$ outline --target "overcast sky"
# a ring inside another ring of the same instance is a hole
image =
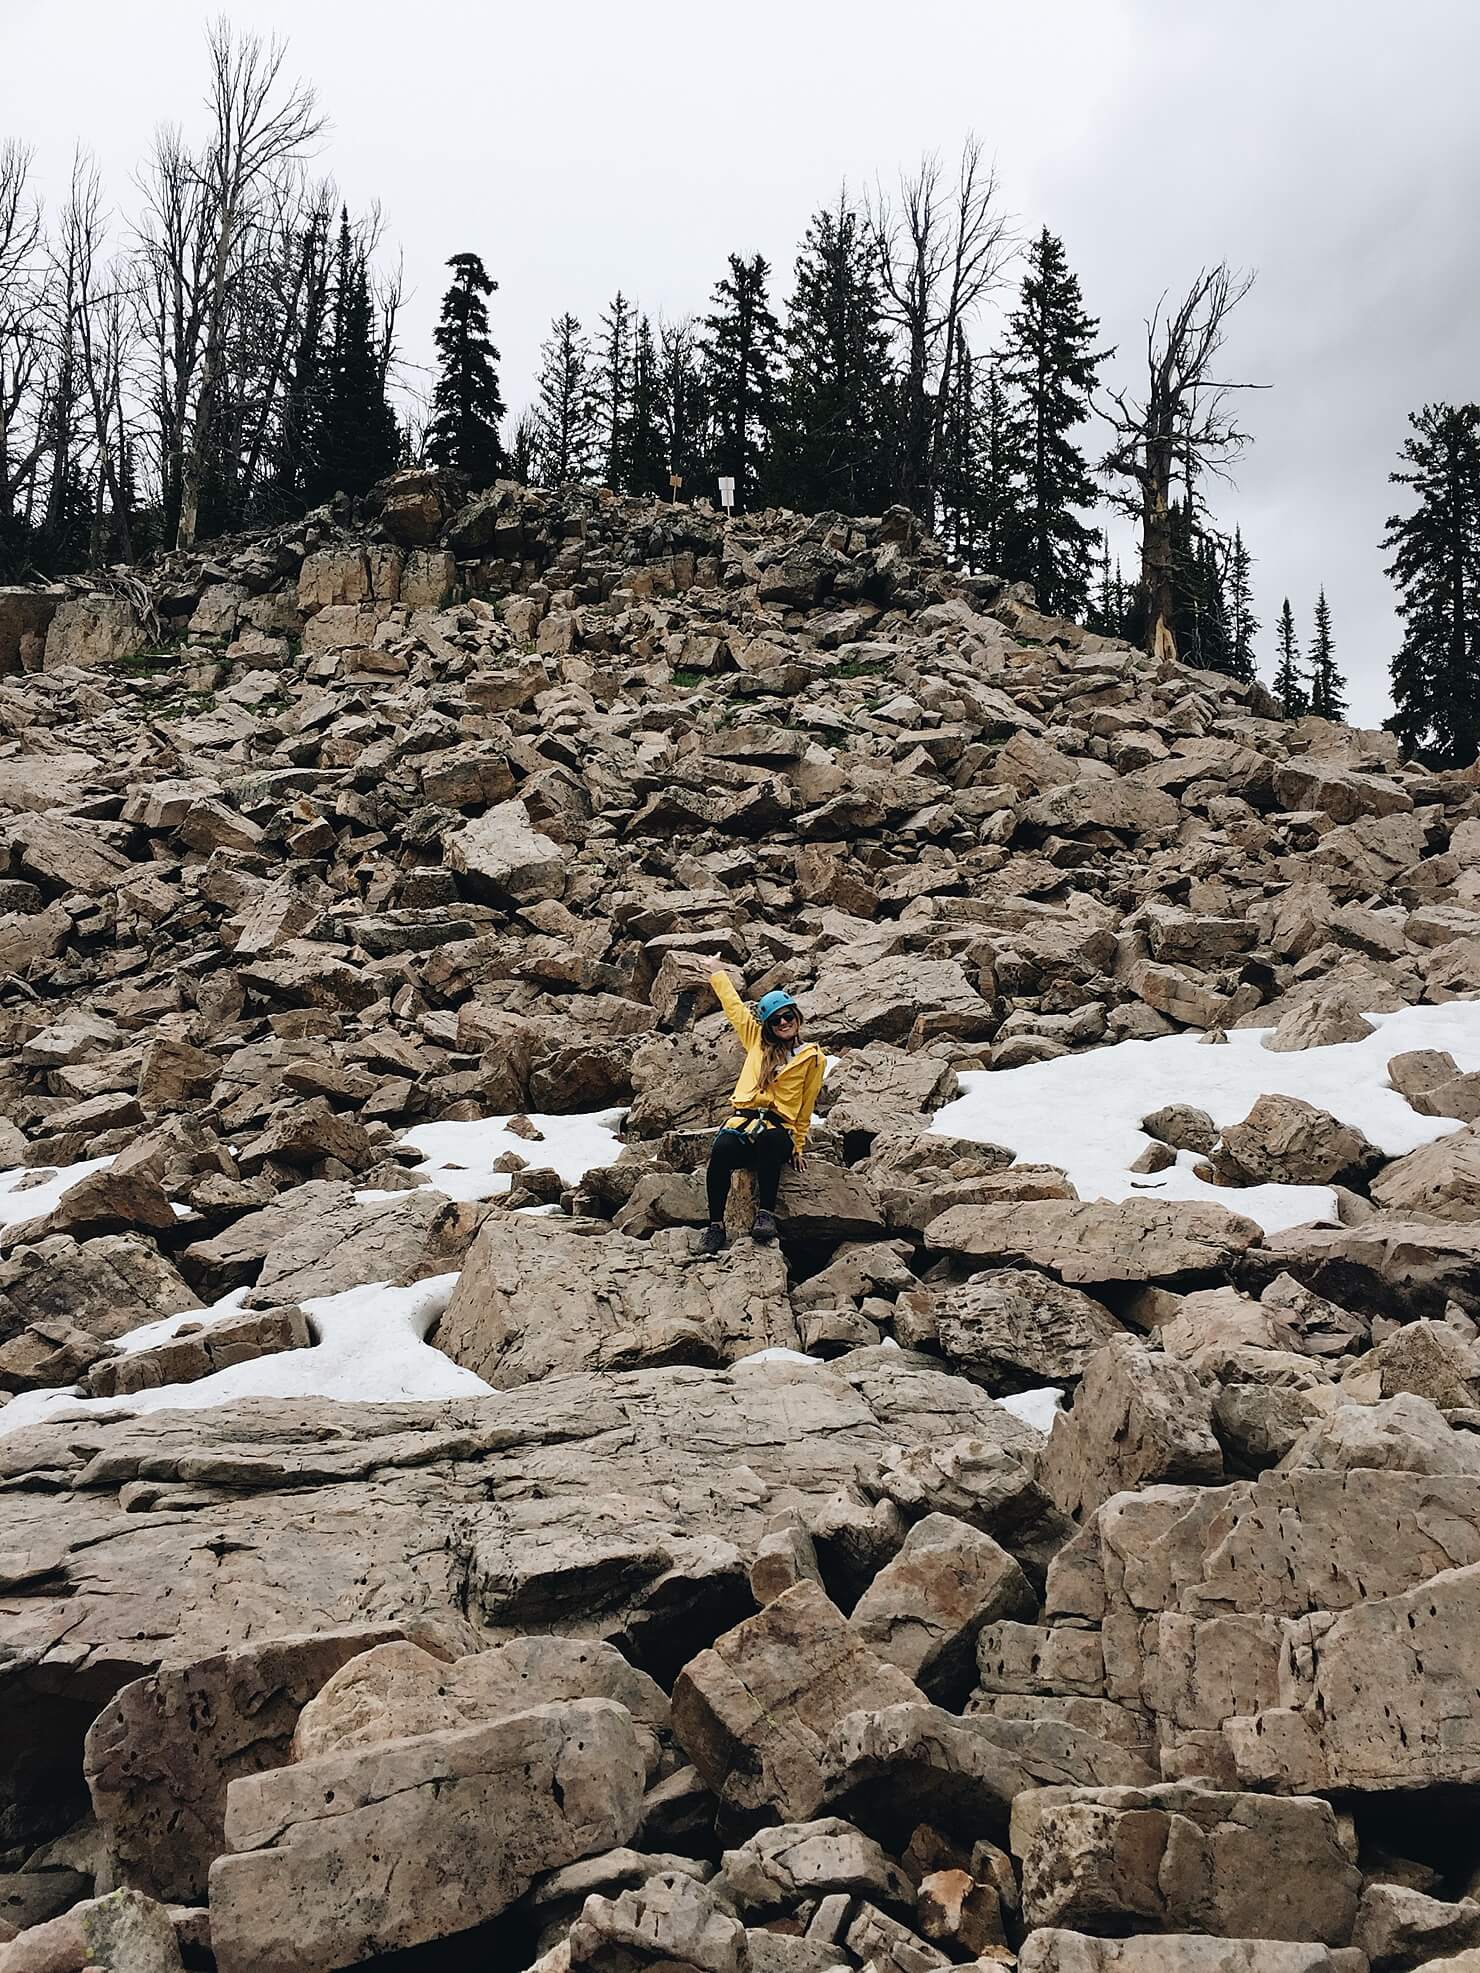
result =
[[[1373,723],[1387,713],[1386,667],[1397,636],[1379,542],[1397,490],[1386,483],[1411,410],[1430,400],[1480,397],[1480,116],[1480,0],[1244,0],[1222,7],[1190,0],[765,0],[706,6],[695,0],[568,0],[558,6],[458,0],[417,7],[374,0],[238,0],[235,24],[290,39],[290,67],[315,83],[332,125],[320,155],[353,207],[381,200],[389,246],[402,249],[413,299],[405,315],[407,357],[426,362],[448,255],[475,249],[501,284],[491,308],[508,403],[525,404],[550,317],[568,307],[591,325],[617,285],[655,314],[700,310],[729,250],[767,255],[782,300],[806,217],[845,181],[859,190],[975,130],[995,157],[1005,203],[1024,233],[1045,223],[1059,234],[1120,368],[1139,364],[1146,314],[1220,257],[1259,274],[1230,328],[1229,373],[1268,387],[1244,400],[1253,442],[1216,504],[1226,526],[1239,521],[1255,562],[1261,672],[1272,672],[1274,619],[1287,593],[1305,638],[1318,585],[1325,583],[1356,717]],[[137,203],[130,179],[158,121],[202,130],[204,6],[176,0],[0,0],[0,132],[34,144],[44,190],[59,195],[76,138],[91,146],[120,213]]]

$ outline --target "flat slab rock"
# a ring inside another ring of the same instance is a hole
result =
[[[1137,1199],[1116,1203],[1047,1199],[1000,1205],[950,1207],[925,1228],[926,1245],[933,1250],[961,1258],[1042,1267],[1069,1283],[1165,1281],[1224,1269],[1260,1238],[1260,1228],[1253,1222],[1219,1206],[1197,1202],[1154,1202]]]
[[[438,1348],[497,1389],[510,1389],[560,1372],[627,1370],[668,1363],[722,1364],[767,1347],[800,1347],[788,1292],[785,1262],[776,1250],[740,1243],[719,1264],[699,1255],[686,1231],[646,1242],[617,1233],[595,1238],[568,1230],[554,1221],[491,1214],[474,1241],[435,1338]]]
[[[435,1732],[309,1760],[232,1782],[228,1794],[225,1835],[232,1850],[212,1864],[210,1884],[211,1938],[219,1973],[313,1973],[470,1929],[501,1913],[544,1872],[629,1841],[639,1822],[645,1772],[633,1721],[625,1709],[606,1700],[585,1700],[545,1706],[489,1724]]]
[[[1216,1939],[1193,1935],[1144,1935],[1123,1939],[1103,1939],[1072,1931],[1044,1928],[1028,1934],[1018,1956],[1019,1973],[1369,1973],[1366,1955],[1352,1948],[1259,1939]]]
[[[664,1678],[752,1606],[746,1574],[774,1515],[809,1515],[877,1473],[886,1452],[970,1436],[1005,1452],[1030,1450],[1034,1436],[973,1386],[893,1350],[867,1353],[849,1372],[784,1363],[560,1378],[487,1400],[401,1406],[262,1400],[207,1410],[48,1423],[0,1440],[0,1479],[7,1487],[0,1579],[0,1736],[14,1751],[0,1799],[0,1828],[39,1840],[75,1817],[82,1736],[93,1714],[126,1682],[263,1638],[452,1613],[494,1643],[531,1629],[612,1639]]]

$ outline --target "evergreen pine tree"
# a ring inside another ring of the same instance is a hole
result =
[[[548,340],[542,347],[542,365],[537,381],[538,398],[535,464],[541,483],[550,485],[591,480],[596,471],[601,442],[602,402],[590,348],[577,319],[568,311],[554,320]]]
[[[703,484],[712,474],[709,415],[699,363],[698,346],[692,322],[686,319],[676,323],[660,322],[657,379],[656,410],[668,470],[682,477],[681,497],[691,500],[704,490]]]
[[[1227,574],[1227,593],[1231,656],[1230,673],[1237,678],[1251,683],[1257,676],[1252,645],[1261,627],[1253,611],[1253,597],[1250,573],[1252,559],[1242,541],[1241,529],[1236,528]]]
[[[1390,480],[1413,489],[1419,503],[1411,515],[1391,517],[1383,546],[1396,552],[1387,572],[1399,589],[1398,612],[1404,623],[1403,642],[1390,667],[1396,713],[1388,723],[1409,751],[1420,752],[1438,766],[1468,767],[1480,748],[1480,404],[1433,404],[1410,416],[1411,431]]]
[[[627,411],[619,435],[616,483],[623,491],[640,496],[670,494],[669,468],[662,422],[661,372],[651,324],[646,314],[637,318],[631,349],[631,385]]]
[[[704,318],[703,381],[714,424],[714,461],[716,473],[735,477],[737,508],[754,507],[767,483],[772,436],[776,425],[780,331],[768,301],[769,265],[759,253],[747,261],[734,254],[729,256],[729,275],[715,284],[713,312]]]
[[[1345,679],[1335,664],[1329,606],[1322,586],[1314,613],[1314,632],[1310,652],[1309,710],[1312,714],[1333,721],[1344,720],[1347,712]]]
[[[395,466],[400,440],[393,412],[386,399],[365,254],[351,233],[347,209],[342,209],[335,258],[328,348],[321,362],[322,380],[317,423],[313,435],[310,501],[322,501],[340,492],[359,496]]]
[[[632,381],[632,309],[619,288],[607,312],[601,318],[597,382],[601,403],[603,468],[606,485],[619,487],[622,445]]]
[[[1025,466],[1022,423],[1010,399],[999,364],[989,361],[979,392],[976,503],[976,535],[983,567],[1009,580],[1029,580],[1031,549],[1025,512]]]
[[[1098,492],[1086,460],[1070,435],[1090,417],[1090,397],[1104,353],[1093,350],[1099,323],[1084,310],[1078,279],[1068,269],[1062,243],[1045,227],[1032,245],[1018,305],[1010,317],[1001,362],[1004,375],[1019,397],[1024,435],[1025,471],[1025,518],[1028,540],[1028,573],[1043,611],[1076,618],[1087,606],[1096,530],[1074,511],[1095,506]]]
[[[1301,657],[1292,610],[1287,596],[1283,602],[1277,628],[1277,664],[1273,690],[1280,703],[1283,716],[1291,721],[1302,717],[1309,711],[1309,702],[1301,674]]]
[[[877,512],[888,503],[891,478],[888,437],[891,402],[889,335],[883,319],[876,253],[865,221],[840,198],[837,206],[814,213],[795,263],[795,284],[788,312],[783,412],[775,477],[777,497],[805,512],[834,508],[852,514]]]
[[[536,414],[532,408],[525,408],[514,425],[507,465],[511,475],[520,485],[529,485],[532,479],[538,434]]]
[[[463,472],[477,484],[488,484],[504,469],[504,455],[498,431],[505,410],[497,374],[498,351],[491,343],[484,299],[498,289],[476,254],[462,253],[448,260],[455,277],[444,297],[439,325],[433,337],[439,356],[439,371],[432,398],[433,417],[428,429],[426,451],[433,464]]]
[[[966,344],[964,333],[958,330],[955,350],[942,383],[948,398],[937,459],[936,483],[939,506],[938,532],[949,544],[956,559],[975,573],[978,563],[981,488],[976,405],[976,362]]]

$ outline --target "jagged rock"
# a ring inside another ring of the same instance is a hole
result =
[[[1134,1486],[1175,1482],[1214,1485],[1223,1477],[1222,1455],[1212,1428],[1211,1399],[1189,1368],[1152,1353],[1129,1337],[1110,1342],[1088,1361],[1071,1410],[1058,1416],[1038,1467],[1038,1480],[1066,1513],[1086,1514],[1114,1495]]]
[[[341,1666],[400,1632],[393,1626],[362,1626],[246,1646],[126,1685],[101,1712],[87,1733],[85,1775],[113,1870],[128,1885],[166,1902],[204,1900],[210,1864],[224,1849],[223,1824],[229,1783],[237,1777],[280,1766],[293,1759],[293,1734],[301,1709]]]
[[[943,1356],[996,1393],[1011,1393],[1051,1383],[1074,1383],[1082,1373],[1086,1362],[1101,1345],[1124,1332],[1106,1308],[1084,1293],[1029,1269],[1002,1269],[941,1288],[914,1290],[902,1299],[931,1325]]]
[[[1006,1616],[1027,1614],[1034,1602],[1031,1587],[1015,1559],[989,1536],[948,1515],[934,1512],[914,1524],[897,1555],[878,1573],[848,1618],[850,1629],[883,1658],[901,1668],[931,1698],[946,1704],[962,1698],[972,1682],[975,1640],[984,1625]]]
[[[1348,993],[1336,992],[1315,995],[1288,1010],[1263,1039],[1262,1046],[1274,1052],[1293,1052],[1309,1048],[1359,1041],[1377,1031],[1357,1008]]]
[[[1216,1489],[1165,1487],[1109,1499],[1054,1567],[1045,1606],[1049,1621],[1089,1619],[1115,1647],[1106,1664],[1106,1696],[1145,1709],[1156,1720],[1164,1770],[1205,1774],[1220,1766],[1229,1786],[1296,1794],[1339,1788],[1386,1790],[1442,1780],[1464,1782],[1479,1769],[1464,1736],[1450,1736],[1442,1725],[1447,1694],[1469,1680],[1475,1581],[1480,1579],[1480,1515],[1470,1478],[1360,1469],[1347,1472],[1292,1470]],[[1286,1641],[1309,1641],[1288,1658]]]
[[[1256,1936],[1344,1944],[1351,1939],[1361,1878],[1334,1811],[1325,1801],[1225,1793],[1177,1784],[1149,1789],[1043,1789],[1021,1793],[1012,1804],[1011,1846],[1022,1867],[1023,1920],[1026,1926],[1061,1926],[1084,1930],[1117,1928],[1129,1921],[1149,1931],[1192,1932],[1226,1938]]]
[[[909,1036],[922,1007],[957,1024],[950,1030],[970,1038],[985,1033],[992,1024],[989,1005],[971,984],[963,968],[954,961],[892,956],[860,965],[839,966],[822,971],[807,999],[808,1035],[822,1044],[902,1041]]]
[[[61,1319],[101,1341],[108,1341],[154,1319],[187,1311],[198,1301],[172,1264],[143,1238],[132,1234],[103,1234],[81,1241],[68,1234],[52,1234],[35,1245],[17,1246],[0,1262],[0,1334],[8,1335],[33,1322]]]
[[[842,1717],[832,1732],[825,1751],[827,1804],[889,1843],[902,1843],[906,1834],[923,1820],[969,1844],[985,1833],[1005,1834],[1012,1802],[1023,1790],[1055,1785],[1141,1786],[1154,1779],[1146,1763],[1130,1752],[1059,1721],[999,1719],[982,1715],[961,1719],[935,1706],[897,1702],[878,1710],[858,1709]]]
[[[1458,1223],[1424,1222],[1381,1214],[1359,1226],[1296,1228],[1282,1234],[1268,1235],[1248,1255],[1240,1271],[1256,1289],[1283,1273],[1337,1302],[1408,1320],[1420,1316],[1441,1317],[1450,1302],[1480,1315],[1480,1228]]]
[[[769,1812],[785,1820],[803,1820],[815,1813],[824,1794],[823,1752],[829,1730],[850,1711],[921,1699],[918,1688],[895,1666],[882,1660],[855,1634],[819,1587],[802,1581],[722,1637],[685,1667],[673,1689],[673,1728],[679,1743],[732,1816],[760,1820]]]
[[[401,1285],[458,1268],[484,1215],[482,1209],[453,1202],[431,1188],[358,1203],[351,1185],[341,1181],[312,1181],[293,1188],[260,1211],[244,1215],[222,1233],[185,1248],[181,1263],[208,1295],[252,1283],[251,1303],[266,1307],[335,1293],[372,1280]]]
[[[47,591],[15,585],[0,586],[0,676],[39,668],[49,625],[63,599],[61,590]]]
[[[1370,1339],[1371,1321],[1361,1312],[1348,1309],[1313,1292],[1288,1275],[1280,1275],[1265,1285],[1259,1300],[1274,1313],[1300,1349],[1322,1359],[1365,1350]]]
[[[83,597],[66,600],[57,607],[46,630],[44,668],[48,673],[67,665],[87,669],[106,666],[138,655],[148,647],[147,631],[132,605],[121,598]]]
[[[485,1723],[560,1701],[602,1698],[624,1707],[636,1723],[649,1772],[657,1763],[660,1736],[670,1724],[668,1700],[654,1680],[627,1663],[613,1646],[593,1640],[530,1637],[453,1658],[453,1662],[413,1642],[372,1643],[336,1670],[305,1705],[293,1733],[293,1759],[308,1760],[414,1736]]]
[[[1371,1183],[1372,1198],[1386,1210],[1412,1218],[1464,1222],[1480,1222],[1480,1126],[1472,1124],[1389,1163]]]
[[[1471,1407],[1480,1399],[1480,1349],[1446,1324],[1420,1319],[1401,1328],[1359,1360],[1343,1379],[1342,1390],[1359,1402],[1373,1402],[1409,1392],[1443,1409]]]
[[[1396,1973],[1434,1959],[1435,1954],[1454,1952],[1463,1955],[1480,1946],[1480,1905],[1467,1898],[1450,1903],[1400,1885],[1368,1882],[1363,1889],[1353,1934],[1353,1943],[1366,1954],[1373,1973]]]
[[[247,1406],[39,1426],[0,1438],[0,1478],[8,1482],[0,1618],[11,1653],[0,1665],[0,1732],[11,1752],[0,1789],[0,1829],[7,1844],[55,1833],[79,1814],[81,1737],[91,1713],[129,1679],[236,1647],[245,1631],[280,1635],[449,1612],[469,1619],[488,1643],[538,1629],[619,1640],[636,1663],[670,1678],[698,1640],[737,1622],[751,1606],[745,1573],[776,1513],[789,1507],[820,1528],[838,1497],[857,1497],[885,1451],[967,1434],[1027,1447],[1034,1436],[972,1386],[889,1351],[875,1376],[776,1363],[723,1372],[679,1370],[556,1379],[486,1400],[430,1407],[263,1401]]]
[[[0,1234],[0,1253],[22,1245],[38,1245],[60,1233],[85,1240],[91,1235],[129,1228],[157,1232],[175,1225],[171,1203],[157,1182],[144,1172],[92,1171],[69,1187],[49,1212],[34,1220],[13,1224]]]
[[[907,1876],[875,1841],[841,1818],[825,1817],[813,1821],[761,1829],[744,1844],[723,1854],[721,1878],[715,1887],[747,1911],[764,1913],[786,1908],[805,1898],[844,1892],[908,1911],[914,1903],[914,1890]]]
[[[294,1305],[215,1324],[191,1335],[179,1332],[168,1341],[125,1354],[106,1357],[92,1365],[83,1381],[88,1396],[113,1397],[168,1385],[190,1383],[233,1365],[277,1352],[310,1347],[314,1341],[306,1316]]]
[[[592,1895],[571,1930],[566,1949],[565,1967],[591,1969],[591,1973],[703,1973],[753,1973],[745,1928],[707,1887],[680,1873],[659,1873],[640,1888],[621,1893],[615,1900]]]
[[[1041,1584],[1049,1563],[1070,1532],[1071,1525],[1027,1472],[1021,1460],[1003,1448],[973,1437],[945,1438],[912,1448],[890,1448],[881,1461],[877,1478],[870,1483],[908,1516],[941,1512],[981,1530],[1013,1554],[1033,1583]]]
[[[645,1776],[631,1716],[608,1701],[578,1701],[541,1707],[491,1724],[426,1734],[236,1779],[227,1791],[226,1836],[230,1850],[215,1861],[210,1872],[211,1941],[220,1973],[300,1973],[459,1933],[499,1915],[543,1872],[629,1840],[638,1822]]]
[[[562,1371],[631,1369],[668,1363],[722,1364],[767,1347],[797,1347],[799,1339],[786,1288],[786,1269],[776,1251],[739,1245],[718,1263],[699,1256],[683,1234],[681,1247],[641,1242],[616,1233],[597,1240],[550,1223],[500,1216],[490,1219],[474,1241],[437,1332],[438,1348],[500,1390]]]
[[[1224,1269],[1259,1238],[1259,1229],[1250,1221],[1214,1205],[1134,1200],[1113,1204],[1040,1199],[1014,1205],[954,1207],[931,1221],[924,1234],[931,1249],[968,1260],[1021,1263],[1047,1269],[1068,1283],[1173,1280]]]
[[[1366,1468],[1428,1474],[1480,1474],[1480,1437],[1470,1431],[1456,1431],[1447,1423],[1441,1411],[1426,1398],[1407,1392],[1373,1403],[1341,1404],[1328,1414],[1315,1414],[1292,1438],[1280,1461],[1283,1469],[1310,1468],[1343,1472]],[[1221,1404],[1217,1415],[1222,1429]]]
[[[1205,1155],[1211,1152],[1218,1136],[1217,1126],[1207,1113],[1191,1105],[1170,1104],[1142,1118],[1140,1128],[1153,1138],[1178,1149],[1186,1149]]]
[[[464,876],[471,894],[494,904],[531,904],[542,899],[559,898],[565,887],[566,850],[533,826],[524,803],[518,799],[499,803],[446,840],[444,847],[449,867]]]
[[[1389,1083],[1404,1095],[1412,1107],[1424,1115],[1456,1118],[1465,1123],[1480,1122],[1480,1073],[1461,1074],[1453,1057],[1447,1051],[1419,1050],[1392,1057],[1388,1065]]]
[[[934,1112],[960,1093],[955,1073],[945,1063],[878,1042],[867,1049],[851,1049],[829,1073],[824,1092],[829,1100],[827,1115],[831,1128],[845,1140],[853,1134],[869,1139],[898,1129],[901,1117],[913,1111]]]
[[[1383,1154],[1358,1130],[1299,1098],[1283,1095],[1260,1096],[1242,1122],[1223,1131],[1215,1161],[1226,1182],[1294,1184],[1360,1183],[1382,1162]]]
[[[1237,1940],[1212,1939],[1196,1935],[1143,1936],[1120,1939],[1103,1939],[1054,1928],[1043,1928],[1027,1935],[1018,1957],[1018,1973],[1366,1973],[1366,1957],[1355,1949],[1254,1938]]]
[[[0,1973],[119,1973],[179,1973],[182,1964],[172,1917],[163,1905],[127,1888],[76,1904],[69,1912],[22,1932],[7,1945],[0,1945]]]

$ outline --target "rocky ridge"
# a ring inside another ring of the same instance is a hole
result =
[[[1239,1119],[1174,1104],[1144,1118],[1141,1172],[1198,1171],[1202,1196],[1080,1200],[1065,1169],[928,1127],[972,1071],[1004,1072],[1120,1042],[1261,1028],[1273,1056],[1363,1045],[1377,1015],[1480,998],[1480,778],[1405,763],[1387,735],[1275,718],[1268,697],[1038,615],[1027,592],[953,570],[908,515],[723,518],[582,489],[466,491],[417,471],[342,509],[86,587],[0,594],[0,1393],[0,1719],[0,1973],[435,1966],[725,1973],[893,1973],[1017,1961],[1029,1973],[1311,1973],[1480,1963],[1476,1624],[1480,1582],[1480,1052],[1395,1051],[1386,1081],[1434,1137],[1401,1156],[1304,1098],[1262,1093]],[[705,981],[720,964],[754,995],[785,983],[835,1057],[807,1170],[784,1181],[779,1250],[736,1244],[703,1261],[700,1168],[735,1062]],[[226,1397],[256,1365],[297,1363],[303,1393],[372,1282],[404,1297],[456,1397]],[[494,1118],[509,1188],[463,1183],[406,1132]],[[1251,1187],[1329,1186],[1328,1223],[1268,1232]],[[570,1161],[557,1124],[622,1112],[616,1162]],[[1047,1438],[998,1402],[1048,1383],[1069,1395]]]

